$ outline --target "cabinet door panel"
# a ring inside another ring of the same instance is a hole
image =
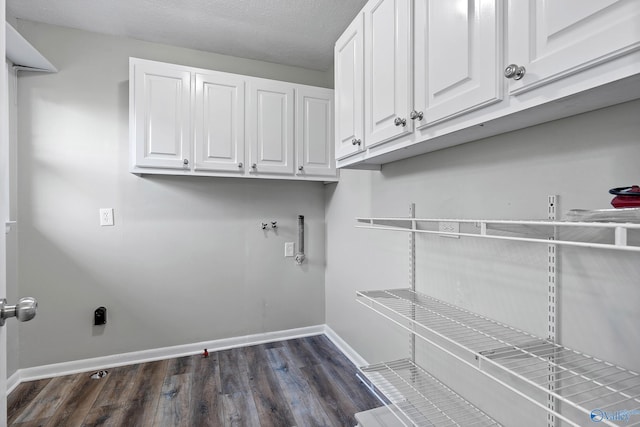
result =
[[[509,39],[508,62],[526,67],[526,75],[520,80],[510,80],[510,93],[517,94],[571,75],[640,48],[640,2],[631,0],[512,0],[509,3],[509,16],[508,35]]]
[[[424,127],[462,114],[500,100],[502,96],[500,88],[501,79],[499,62],[500,38],[497,0],[429,0],[415,2],[415,36],[414,51],[415,73],[415,109],[424,113],[424,118],[415,124]]]
[[[152,167],[182,169],[190,167],[184,163],[190,159],[190,72],[164,65],[135,64],[133,72],[135,99],[133,124],[136,144],[134,165],[140,167]]]
[[[195,170],[218,171],[244,173],[244,159],[244,82],[242,78],[219,74],[196,74],[196,90],[195,153]]]
[[[335,114],[336,132],[336,158],[343,158],[364,149],[363,138],[364,119],[363,68],[364,61],[363,38],[363,17],[360,13],[336,43],[334,55],[335,59],[335,93],[339,95],[336,100],[336,110]],[[359,140],[361,144],[354,144],[353,140]]]
[[[333,145],[333,91],[308,88],[301,88],[296,90],[296,138],[298,175],[336,176]]]
[[[411,42],[410,35],[411,29],[410,4],[409,0],[376,0],[369,3],[365,12],[365,84],[365,145],[369,147],[412,132],[413,126],[408,117],[409,108],[411,80],[410,59],[409,55]],[[406,123],[403,127],[395,124],[396,118],[405,119]]]
[[[293,121],[294,115],[293,107],[294,97],[292,85],[261,81],[250,83],[251,89],[251,99],[248,126],[250,127],[251,145],[251,173],[263,173],[294,174],[294,125]]]

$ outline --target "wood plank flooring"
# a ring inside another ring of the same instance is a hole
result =
[[[275,427],[296,426],[356,426],[355,413],[380,406],[379,402],[355,376],[357,369],[324,335],[214,352],[206,358],[197,355],[109,369],[106,377],[98,380],[90,379],[90,372],[22,383],[8,397],[8,421],[10,426],[32,427],[39,426],[241,426]]]

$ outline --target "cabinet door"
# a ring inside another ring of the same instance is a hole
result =
[[[291,84],[256,79],[251,81],[248,85],[250,93],[249,98],[249,113],[247,118],[248,134],[250,141],[250,173],[265,174],[294,174],[294,90]]]
[[[296,129],[297,175],[302,176],[310,175],[319,176],[335,177],[336,173],[334,157],[333,126],[333,91],[314,88],[297,88],[296,93]]]
[[[526,67],[526,73],[522,80],[510,80],[510,93],[517,94],[574,74],[580,71],[605,62],[640,48],[640,2],[636,0],[513,0],[509,2],[508,49],[507,62]]]
[[[364,12],[365,18],[365,98],[365,139],[367,148],[413,131],[413,125],[409,117],[411,81],[410,57],[411,9],[410,0],[370,0]]]
[[[359,14],[336,42],[334,53],[335,71],[335,87],[336,99],[335,118],[336,158],[340,159],[364,149],[364,104],[363,83],[364,73],[363,69],[364,61],[363,35],[364,27],[363,15]]]
[[[497,101],[501,99],[502,76],[499,55],[501,43],[497,0],[423,0],[415,2],[414,29],[414,110],[424,115],[421,120],[414,114],[416,126],[422,127],[454,117]]]
[[[131,137],[134,148],[134,166],[179,169],[190,170],[190,105],[191,73],[183,67],[142,61],[132,61],[130,69],[130,82],[133,82],[132,95]]]
[[[232,76],[222,73],[195,74],[195,127],[194,131],[195,159],[194,170],[231,172],[241,174],[245,171],[244,148],[244,78],[237,76]]]

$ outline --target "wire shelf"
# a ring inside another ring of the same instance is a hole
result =
[[[467,426],[472,427],[499,426],[499,424],[414,363],[407,359],[383,363],[362,367],[361,370],[368,380],[378,388],[404,416],[414,424],[420,426]]]
[[[566,240],[554,239],[553,244],[563,246],[567,246],[624,251],[629,252],[640,252],[640,247],[637,243],[629,242],[629,230],[637,233],[640,228],[640,224],[634,223],[600,222],[547,221],[501,220],[449,219],[399,218],[355,218],[358,223],[357,228],[373,229],[445,236],[453,236],[549,244],[549,236],[554,236],[554,229],[580,229],[603,230],[611,233],[613,243],[603,243],[584,241],[579,237],[575,240]],[[474,226],[473,230],[462,232],[440,231],[437,227],[439,223],[456,223],[467,226]],[[499,230],[518,234],[520,236],[509,236],[497,234],[489,234],[489,230]],[[433,229],[418,228],[418,223],[425,227],[430,227]]]
[[[492,378],[501,381],[485,371],[484,365],[496,366],[502,372],[513,376],[588,415],[596,408],[604,412],[614,412],[621,407],[640,413],[640,374],[570,349],[436,299],[407,289],[379,291],[363,291],[357,292],[359,302],[379,313],[424,339],[433,343],[431,338],[420,333],[425,331],[443,339],[461,349],[472,353],[478,361],[476,367]],[[601,424],[614,426],[619,425],[605,418]],[[555,413],[559,418],[567,420],[561,414]],[[399,322],[395,320],[398,316],[405,321]],[[520,393],[532,402],[532,398]],[[548,380],[553,372],[553,381]]]

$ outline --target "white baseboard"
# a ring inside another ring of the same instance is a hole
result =
[[[15,372],[12,375],[7,378],[7,395],[20,384],[20,372],[19,370]]]
[[[53,364],[21,369],[15,372],[7,381],[7,394],[22,382],[73,374],[88,371],[99,370],[122,366],[191,355],[201,353],[205,347],[209,351],[218,351],[233,348],[292,339],[326,333],[326,325],[317,325],[315,326],[236,337],[203,342],[134,352]],[[338,341],[344,342],[331,331]],[[335,344],[334,338],[330,337]]]
[[[368,365],[368,362],[348,344],[331,328],[328,325],[324,325],[324,333],[342,353],[346,355],[356,367],[359,367]]]

